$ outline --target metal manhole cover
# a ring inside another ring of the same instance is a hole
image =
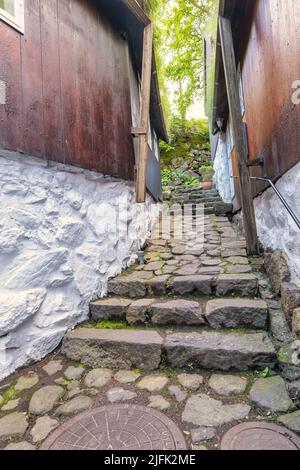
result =
[[[158,411],[152,410],[142,406],[128,405],[113,405],[91,410],[75,417],[56,430],[45,442],[40,449],[45,450],[186,450],[186,445],[185,440],[182,434],[174,422]]]
[[[221,450],[227,451],[232,450],[236,451],[243,450],[243,451],[250,450],[252,451],[257,450],[300,450],[300,439],[297,435],[283,427],[265,422],[254,422],[252,423],[245,423],[232,428],[224,437],[221,444]]]

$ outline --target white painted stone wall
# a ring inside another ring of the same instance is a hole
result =
[[[265,248],[276,249],[281,249],[286,255],[295,282],[299,284],[300,274],[300,231],[272,189],[271,188],[255,199],[255,207],[258,232],[260,240]],[[300,218],[300,161],[277,182],[276,186],[298,217]]]
[[[157,216],[159,206],[148,197],[146,204],[136,204],[133,183],[105,177],[99,174],[64,165],[47,162],[1,151],[0,156],[0,373],[1,380],[20,367],[41,359],[58,346],[67,330],[88,318],[89,301],[107,294],[107,280],[118,274],[135,260],[135,253],[142,247],[149,235]]]
[[[214,182],[217,189],[220,195],[224,202],[229,203],[233,202],[232,201],[233,194],[232,190],[233,186],[231,178],[232,173],[231,168],[231,153],[229,150],[228,134],[224,133],[220,133],[213,166],[214,168]]]

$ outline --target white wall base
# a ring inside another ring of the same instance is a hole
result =
[[[121,180],[107,178],[102,175],[77,168],[31,158],[8,152],[0,151],[0,193],[1,197],[0,218],[0,380],[20,367],[41,359],[58,346],[67,330],[88,318],[90,300],[106,295],[108,279],[118,274],[135,260],[135,254],[144,244],[150,233],[158,214],[159,206],[148,196],[146,204],[135,204],[134,184]]]
[[[232,171],[231,154],[228,150],[229,145],[228,140],[228,135],[224,133],[220,133],[218,138],[218,142],[215,157],[213,166],[214,168],[214,182],[217,189],[223,201],[227,203],[231,203],[234,194],[233,189]]]
[[[300,274],[300,231],[272,189],[271,188],[255,199],[255,208],[258,232],[260,240],[265,248],[269,248],[273,250],[280,249],[284,252],[288,260],[294,282],[299,284]],[[280,179],[276,185],[278,189],[282,194],[298,217],[300,218],[300,162],[295,166]]]

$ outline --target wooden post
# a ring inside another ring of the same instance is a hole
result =
[[[140,124],[139,126],[140,130],[139,137],[139,156],[137,170],[136,193],[136,199],[138,203],[144,203],[146,199],[147,164],[148,156],[148,144],[149,122],[150,104],[151,86],[152,66],[153,44],[153,29],[152,22],[144,28],[143,60],[142,73],[141,96]]]
[[[232,33],[230,20],[221,16],[219,19],[219,26],[226,83],[228,100],[233,130],[233,135],[238,164],[240,191],[244,222],[244,227],[246,236],[248,255],[257,255],[259,252],[259,248],[255,215],[249,170],[247,166],[248,155],[245,137],[240,99],[239,90],[239,86]]]

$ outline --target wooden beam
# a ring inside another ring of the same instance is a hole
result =
[[[259,248],[255,215],[249,170],[247,166],[248,155],[241,109],[238,78],[232,32],[231,23],[229,19],[220,16],[219,21],[219,27],[226,84],[228,101],[232,124],[233,132],[233,137],[236,151],[238,166],[241,203],[243,211],[244,226],[247,244],[248,255],[257,255],[259,252]]]
[[[136,0],[122,0],[122,1],[132,13],[142,24],[146,26],[150,24],[151,22],[150,18],[149,18],[141,7],[137,2]]]
[[[143,57],[142,75],[141,94],[141,100],[140,121],[139,128],[147,131],[139,135],[139,156],[137,168],[136,195],[136,199],[138,203],[144,203],[146,199],[147,166],[148,156],[148,144],[149,122],[150,105],[151,85],[152,68],[153,46],[153,26],[151,22],[144,30]]]

